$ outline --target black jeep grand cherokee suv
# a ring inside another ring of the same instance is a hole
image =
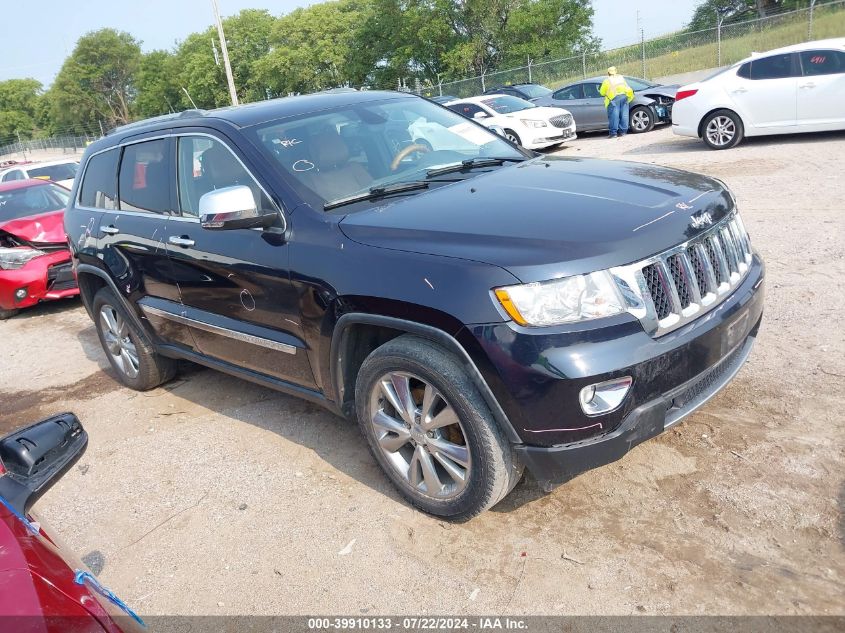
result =
[[[127,126],[88,147],[65,220],[82,295],[111,363],[126,386],[145,391],[173,377],[176,359],[188,359],[316,402],[358,421],[374,456],[396,487],[414,504],[431,513],[464,520],[494,505],[514,487],[526,467],[546,487],[621,457],[627,450],[678,422],[726,385],[748,357],[762,318],[764,265],[752,248],[731,194],[719,182],[694,174],[642,164],[532,155],[459,115],[423,99],[395,93],[365,92],[301,96],[211,112],[193,111]]]

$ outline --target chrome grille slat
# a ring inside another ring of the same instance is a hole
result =
[[[748,273],[752,259],[750,240],[739,216],[734,212],[692,240],[637,263],[610,269],[632,316],[638,318],[646,331],[653,336],[660,336],[680,327],[721,303]]]

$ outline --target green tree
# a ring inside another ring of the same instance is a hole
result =
[[[687,30],[692,31],[702,30],[717,27],[717,10],[721,11],[725,17],[724,24],[734,23],[768,17],[774,13],[780,13],[786,11],[800,9],[809,6],[809,0],[703,0],[696,8]],[[823,4],[833,0],[818,0],[818,4]]]
[[[132,120],[132,107],[135,96],[135,81],[141,60],[140,44],[128,33],[106,28],[82,36],[71,54],[64,63],[47,95],[50,105],[49,115],[55,130],[96,131],[100,123],[109,128]]]
[[[270,38],[272,50],[254,64],[258,85],[265,86],[273,95],[315,91],[339,86],[347,82],[357,86],[365,79],[365,75],[355,58],[362,53],[356,49],[356,30],[365,18],[365,8],[361,0],[337,0],[299,9],[277,20],[273,26]]]
[[[181,104],[181,92],[176,78],[177,72],[176,58],[174,54],[163,50],[156,50],[142,56],[135,84],[137,92],[135,103],[135,111],[139,117],[149,117],[180,110]]]
[[[40,121],[42,92],[42,84],[36,80],[27,78],[28,79],[12,79],[0,82],[0,138],[0,142],[4,142],[17,139],[18,135],[22,138],[27,139],[32,138]]]

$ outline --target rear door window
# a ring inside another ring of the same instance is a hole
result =
[[[168,139],[158,139],[125,146],[120,168],[119,180],[120,210],[166,214],[172,210],[171,197],[171,165]]]
[[[793,54],[780,54],[753,60],[752,59],[750,71],[750,80],[761,80],[786,78],[795,76],[793,65]]]
[[[837,74],[841,74],[845,73],[845,52],[832,50],[812,50],[801,52],[799,55],[804,76],[813,76]]]
[[[80,190],[79,203],[82,206],[101,209],[117,209],[117,169],[119,154],[119,149],[115,148],[95,155],[90,158],[84,173],[83,180]]]

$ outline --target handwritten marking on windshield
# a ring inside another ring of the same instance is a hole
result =
[[[304,172],[309,171],[315,168],[315,165],[311,162],[307,160],[302,159],[297,161],[292,165],[292,169],[297,172]]]

